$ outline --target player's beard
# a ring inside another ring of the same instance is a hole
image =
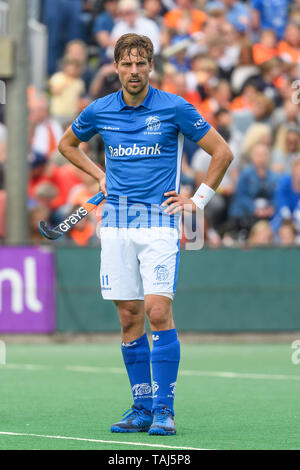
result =
[[[130,95],[134,95],[134,96],[139,94],[144,90],[147,85],[148,81],[146,80],[138,79],[141,81],[137,84],[140,86],[137,86],[134,88],[131,87],[129,82],[129,80],[127,84],[123,84],[123,85],[125,89]]]

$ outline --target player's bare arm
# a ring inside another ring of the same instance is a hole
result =
[[[221,182],[228,167],[233,159],[233,155],[227,143],[214,128],[210,128],[206,135],[196,143],[211,156],[211,161],[204,183],[207,187],[212,189],[212,195]],[[168,197],[161,206],[169,206],[165,209],[164,213],[174,214],[181,211],[184,206],[188,209],[193,212],[197,210],[197,206],[193,200],[183,196],[174,191],[170,191],[163,194]],[[205,194],[201,195],[204,199]]]
[[[100,189],[106,197],[107,196],[106,183],[105,173],[101,169],[81,150],[79,146],[81,142],[74,133],[70,127],[66,131],[59,143],[58,147],[63,156],[73,164],[77,167],[85,172],[94,178],[99,182]]]

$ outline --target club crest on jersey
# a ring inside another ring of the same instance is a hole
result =
[[[159,281],[164,281],[168,278],[169,274],[169,271],[165,265],[158,265],[154,268],[154,272],[156,276],[156,280]]]
[[[150,394],[152,391],[151,386],[147,383],[143,383],[141,384],[136,384],[132,387],[132,391],[133,391],[135,397],[146,395]]]
[[[147,126],[147,130],[153,132],[159,131],[161,124],[160,120],[158,116],[151,116],[147,118],[145,122]]]

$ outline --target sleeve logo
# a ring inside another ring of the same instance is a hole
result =
[[[75,126],[80,130],[82,130],[82,129],[79,124],[78,117],[74,122]]]
[[[196,129],[200,129],[204,124],[204,120],[201,118],[199,118],[198,121],[193,124]]]

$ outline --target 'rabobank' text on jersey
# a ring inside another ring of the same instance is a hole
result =
[[[117,226],[121,227],[136,226],[144,227],[165,225],[172,226],[177,223],[179,216],[172,216],[163,213],[164,208],[160,206],[166,199],[165,192],[174,190],[179,193],[181,166],[184,136],[197,143],[207,133],[211,126],[205,121],[192,105],[178,95],[164,92],[149,86],[149,91],[143,103],[136,107],[129,106],[123,101],[122,90],[96,100],[87,107],[72,124],[72,129],[75,135],[82,141],[89,141],[96,133],[101,135],[105,145],[107,201],[103,211],[102,226]]]

